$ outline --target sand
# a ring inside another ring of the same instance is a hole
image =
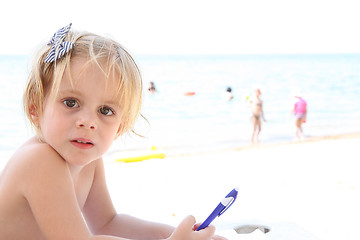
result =
[[[240,187],[238,199],[226,213],[214,221],[218,233],[232,239],[334,239],[338,240],[359,239],[358,226],[360,222],[360,185],[359,162],[360,133],[328,137],[314,138],[283,144],[260,145],[220,151],[168,156],[164,159],[154,159],[136,163],[119,163],[108,157],[106,161],[107,180],[114,204],[119,212],[131,214],[142,218],[176,225],[188,214],[194,215],[198,221],[203,221],[224,196],[235,187]],[[250,234],[237,234],[232,228],[248,225],[260,225],[269,227],[271,231],[265,234],[258,229]]]

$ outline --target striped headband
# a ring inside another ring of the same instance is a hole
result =
[[[69,25],[58,30],[53,36],[48,44],[49,45],[51,45],[51,48],[44,62],[49,63],[59,59],[67,53],[74,47],[74,43],[66,41],[63,41],[69,31],[71,27],[72,23],[69,24]]]

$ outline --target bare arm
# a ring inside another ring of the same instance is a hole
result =
[[[84,215],[91,230],[96,234],[100,234],[116,236],[120,236],[131,239],[137,239],[156,240],[165,239],[188,240],[195,239],[200,240],[202,239],[227,240],[220,236],[215,236],[211,237],[216,229],[212,226],[211,226],[198,232],[193,231],[193,226],[195,223],[195,219],[190,216],[184,219],[180,225],[175,229],[174,227],[164,224],[147,221],[123,214],[117,214],[112,203],[106,184],[105,174],[103,161],[102,160],[97,163],[93,184],[87,200],[83,210]]]
[[[106,184],[104,166],[102,161],[98,161],[96,168],[94,179],[89,195],[84,207],[83,212],[89,226],[93,233],[125,237],[137,239],[161,239],[169,238],[175,228],[171,226],[163,224],[146,221],[130,216],[122,214],[117,214],[110,197]]]
[[[148,240],[165,239],[169,238],[175,229],[174,227],[168,225],[147,221],[123,214],[117,214],[109,223],[102,228],[99,234],[107,234],[116,236],[120,236],[126,237],[132,239],[144,239]]]

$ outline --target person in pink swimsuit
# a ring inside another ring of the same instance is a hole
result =
[[[296,100],[293,110],[295,117],[296,132],[295,134],[297,139],[302,139],[303,137],[303,133],[302,124],[306,122],[307,108],[307,103],[303,98],[299,96],[295,96]]]

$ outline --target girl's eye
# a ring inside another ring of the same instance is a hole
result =
[[[114,114],[114,112],[111,108],[104,106],[102,106],[99,110],[100,113],[104,115],[109,116]]]
[[[79,105],[75,99],[67,99],[63,101],[63,102],[67,107],[72,108],[78,107]]]

